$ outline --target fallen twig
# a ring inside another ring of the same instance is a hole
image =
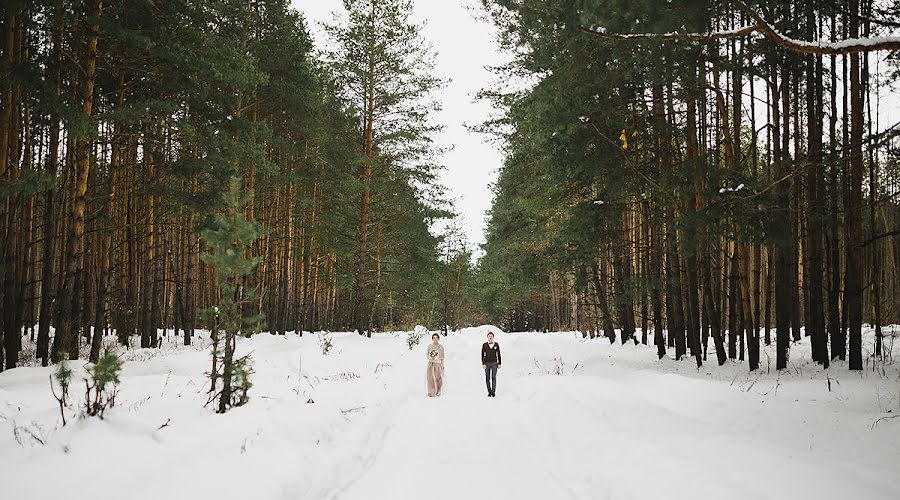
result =
[[[22,439],[21,433],[25,434],[29,437],[43,446],[45,443],[44,439],[35,434],[30,428],[21,425],[17,425],[13,422],[14,426],[13,428],[13,432],[15,439],[19,445],[25,448],[25,444]]]
[[[165,393],[167,387],[171,376],[171,371],[167,372],[167,376],[160,394],[160,397],[163,397]]]
[[[874,421],[870,427],[870,430],[874,430],[875,427],[880,421],[892,419],[900,417],[900,415],[891,415],[887,416],[884,416],[879,418]]]
[[[330,376],[322,377],[322,380],[333,381],[348,381],[357,379],[361,378],[359,374],[352,372],[342,372]]]
[[[761,395],[766,396],[774,390],[774,394],[772,395],[777,395],[777,390],[780,384],[780,376],[781,372],[780,370],[776,372],[776,380],[775,385],[763,394]]]
[[[749,392],[755,384],[760,378],[762,374],[762,372],[758,372],[756,378],[752,381],[748,387],[744,392]]]
[[[151,399],[151,396],[147,396],[137,401],[128,406],[127,409],[128,412],[134,412],[138,410],[147,402]]]

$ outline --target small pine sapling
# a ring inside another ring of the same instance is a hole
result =
[[[115,406],[115,400],[118,390],[122,365],[122,361],[116,354],[107,351],[95,364],[86,366],[88,377],[84,379],[85,383],[85,395],[84,414],[88,416],[97,416],[102,419],[106,409]]]
[[[58,402],[63,426],[66,426],[65,408],[69,407],[68,396],[68,390],[73,373],[66,360],[61,360],[57,365],[55,372],[50,377],[50,383],[51,391],[54,397]],[[57,395],[54,385],[54,379],[60,388],[60,393]]]
[[[224,413],[233,407],[247,403],[251,372],[249,355],[235,360],[236,341],[239,336],[248,337],[264,328],[264,318],[262,314],[249,316],[244,313],[259,301],[256,289],[247,285],[247,277],[261,261],[260,257],[250,256],[250,251],[261,230],[257,223],[244,217],[244,208],[253,194],[240,195],[241,178],[231,178],[228,191],[223,195],[223,207],[201,233],[201,237],[206,243],[209,251],[201,256],[203,261],[215,268],[220,300],[218,304],[202,313],[205,318],[212,323],[211,337],[213,341],[210,398],[207,404],[218,399],[217,412]]]

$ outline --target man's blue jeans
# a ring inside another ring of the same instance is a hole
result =
[[[488,394],[492,396],[495,395],[496,387],[496,381],[498,369],[498,363],[487,363],[485,366],[485,377]]]

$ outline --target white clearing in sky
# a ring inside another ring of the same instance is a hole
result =
[[[579,334],[504,333],[493,327],[478,327],[442,337],[447,353],[444,397],[425,398],[425,342],[409,351],[405,333],[375,335],[371,340],[350,334],[332,334],[334,348],[323,356],[315,335],[259,336],[240,342],[239,352],[253,354],[255,370],[250,404],[220,416],[205,408],[208,354],[198,348],[180,348],[171,336],[161,350],[128,350],[118,402],[104,420],[72,418],[63,428],[48,383],[49,368],[20,368],[0,373],[0,481],[3,499],[392,499],[786,499],[900,499],[900,417],[900,365],[868,359],[866,372],[851,373],[842,362],[826,371],[810,363],[807,339],[792,345],[790,369],[775,372],[773,349],[763,349],[761,371],[749,374],[745,363],[706,364],[698,371],[692,361],[655,360],[654,346],[610,345],[605,339],[583,340]],[[503,353],[496,398],[487,398],[478,354],[488,328],[495,332]],[[71,387],[74,401],[83,396],[81,384]]]

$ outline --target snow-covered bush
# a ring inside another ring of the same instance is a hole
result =
[[[318,342],[321,349],[323,355],[328,355],[331,350],[333,346],[332,340],[330,335],[326,333],[318,334]]]
[[[407,343],[410,350],[411,350],[417,345],[419,345],[422,337],[428,334],[428,330],[422,325],[417,325],[414,330],[409,332],[407,336]]]

